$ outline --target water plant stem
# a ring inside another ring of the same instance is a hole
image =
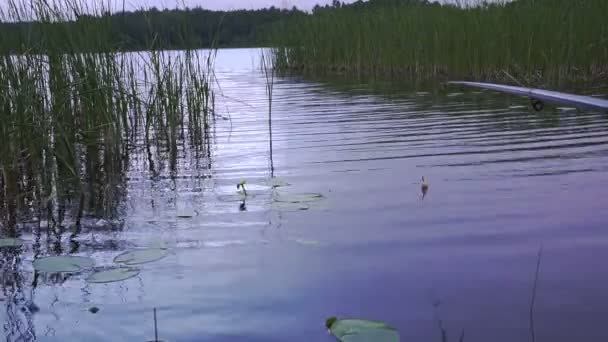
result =
[[[153,309],[154,315],[154,326],[155,342],[158,342],[158,335],[157,318],[157,312],[156,308]]]
[[[533,286],[532,290],[532,294],[529,313],[530,327],[531,341],[536,342],[535,322],[534,319],[534,310],[536,297],[537,287],[540,270],[541,261],[543,250],[543,246],[541,245],[538,252],[537,259],[536,267]]]

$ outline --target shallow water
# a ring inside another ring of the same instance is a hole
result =
[[[127,183],[128,194],[121,206],[121,223],[113,229],[91,226],[71,242],[69,236],[24,235],[27,245],[16,252],[3,250],[0,316],[6,341],[144,341],[154,338],[152,308],[158,308],[159,337],[168,341],[331,341],[322,324],[328,316],[369,318],[387,321],[399,329],[402,341],[441,341],[440,320],[453,341],[464,331],[466,341],[518,341],[530,339],[530,302],[539,247],[543,247],[534,314],[537,341],[603,341],[608,335],[602,324],[608,308],[605,284],[608,272],[608,212],[605,198],[608,181],[608,116],[604,113],[549,107],[542,114],[530,111],[526,100],[459,88],[396,90],[389,95],[379,95],[364,86],[343,87],[292,78],[277,78],[274,90],[271,163],[264,75],[255,66],[259,57],[257,50],[221,50],[216,72],[221,91],[216,100],[217,119],[213,126],[210,157],[198,156],[181,147],[176,173],[161,164],[159,177],[150,174],[145,155],[133,155]],[[110,265],[114,256],[132,248],[166,246],[172,251],[165,259],[141,266],[140,275],[120,283],[86,284],[86,274],[47,277],[34,275],[31,260],[44,254],[72,254],[93,257],[98,265]],[[243,205],[234,185],[246,178],[249,196]],[[428,177],[431,188],[424,199],[420,195],[420,177]],[[304,207],[275,201],[289,198],[307,202]],[[271,187],[272,174],[290,186]],[[101,310],[94,315],[87,310],[94,305]]]

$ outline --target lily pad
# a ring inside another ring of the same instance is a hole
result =
[[[278,198],[274,201],[278,202],[299,203],[310,203],[318,201],[325,198],[322,194],[318,193],[303,193],[301,194],[279,194]]]
[[[179,218],[191,218],[197,215],[198,214],[195,209],[189,208],[183,208],[179,210],[178,209],[177,216]]]
[[[273,188],[277,188],[281,187],[290,186],[290,184],[283,180],[275,177],[276,178],[271,178],[267,181],[267,185]]]
[[[134,265],[148,263],[152,262],[157,261],[167,256],[169,253],[167,249],[159,248],[154,248],[150,249],[145,249],[125,252],[115,257],[114,260],[115,263],[121,263],[127,265]]]
[[[272,205],[272,209],[280,211],[305,211],[311,208],[309,205],[305,203],[291,202],[273,202]]]
[[[18,247],[23,245],[24,243],[25,245],[25,241],[17,238],[2,238],[4,239],[0,239],[0,248],[5,247]]]
[[[301,211],[308,210],[312,207],[315,206],[325,198],[322,194],[318,193],[303,193],[301,194],[279,194],[272,204],[272,208],[276,210],[283,211]]]
[[[90,283],[108,283],[122,281],[129,279],[138,275],[141,272],[135,268],[121,267],[119,268],[113,268],[102,270],[95,272],[89,276],[86,280]]]
[[[245,241],[241,240],[227,240],[223,241],[209,241],[202,244],[206,247],[210,247],[214,248],[231,246],[236,245],[245,245],[246,243]]]
[[[339,341],[346,342],[399,342],[400,340],[399,335],[397,330],[384,322],[358,319],[338,319],[333,317],[326,320],[326,326],[329,330]]]
[[[36,271],[48,273],[79,272],[94,267],[94,260],[88,257],[72,256],[52,256],[37,259],[33,261],[33,266]]]
[[[302,239],[295,239],[294,242],[304,246],[308,246],[315,247],[322,245],[321,244],[319,241]]]

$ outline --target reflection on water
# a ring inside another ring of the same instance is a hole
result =
[[[129,167],[123,174],[123,194],[113,208],[118,214],[113,218],[84,217],[81,232],[75,237],[67,230],[24,229],[25,246],[2,250],[2,322],[7,341],[144,341],[154,336],[152,310],[157,307],[160,338],[175,341],[331,341],[322,324],[328,316],[353,316],[387,321],[399,329],[403,341],[441,341],[437,318],[454,341],[464,328],[467,341],[516,341],[530,338],[528,312],[538,247],[544,245],[535,309],[536,337],[548,341],[603,341],[602,318],[608,311],[604,287],[607,250],[605,189],[608,184],[608,118],[604,113],[550,108],[538,114],[527,107],[527,101],[486,92],[471,92],[448,88],[410,91],[399,88],[387,95],[374,94],[363,85],[336,86],[292,78],[277,78],[274,85],[272,123],[272,167],[270,157],[265,75],[253,65],[260,58],[257,50],[224,50],[219,53],[216,73],[221,90],[216,96],[216,117],[210,128],[209,150],[198,150],[178,138],[174,158],[155,158],[152,168],[147,149],[134,147],[129,156]],[[122,282],[99,285],[84,282],[88,273],[49,275],[35,273],[30,262],[38,256],[71,254],[92,257],[98,266],[111,265],[116,254],[139,247],[168,247],[172,254],[158,262],[142,265],[139,276]],[[247,196],[236,191],[241,178],[246,180]],[[422,190],[421,177],[428,179],[429,191]],[[88,312],[95,305],[99,313]]]

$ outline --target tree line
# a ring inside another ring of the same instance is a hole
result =
[[[36,50],[55,49],[71,49],[94,50],[107,49],[128,51],[150,49],[164,49],[261,46],[269,44],[267,34],[275,22],[307,15],[295,7],[289,10],[271,7],[266,9],[229,11],[213,11],[200,8],[172,9],[162,9],[152,8],[143,10],[95,14],[75,14],[70,16],[68,20],[56,21],[20,21],[10,20],[0,21],[0,50],[12,52],[26,52],[32,48]]]

